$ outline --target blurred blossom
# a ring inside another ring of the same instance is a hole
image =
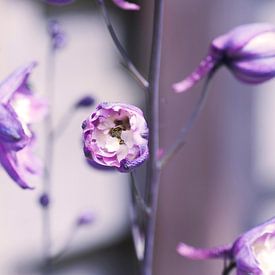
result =
[[[84,211],[86,212],[81,213],[77,219],[76,223],[78,227],[79,226],[88,225],[94,222],[95,220],[95,215],[94,213],[89,211]]]
[[[136,4],[128,2],[124,0],[112,0],[114,4],[121,8],[121,9],[128,10],[139,10],[140,8],[140,6]],[[57,5],[64,5],[69,4],[75,1],[73,0],[46,0],[47,3]],[[99,0],[97,1],[101,1],[103,0]]]
[[[260,275],[271,275],[275,274],[275,264],[274,266],[275,258],[275,217],[265,223],[258,226],[240,236],[232,245],[207,249],[201,249],[192,247],[182,243],[178,245],[178,253],[186,257],[194,259],[226,258],[236,263],[237,273],[239,275],[255,274]]]
[[[39,201],[40,205],[44,208],[47,208],[50,202],[49,196],[45,193],[41,195],[39,199]]]
[[[14,72],[1,83],[0,84],[0,160],[1,164],[12,179],[22,188],[31,188],[28,182],[28,177],[39,173],[41,166],[40,162],[33,153],[33,147],[35,143],[35,136],[30,128],[31,124],[41,119],[45,115],[47,108],[46,102],[34,96],[27,82],[29,76],[36,64],[33,62],[29,64],[21,67]]]
[[[185,79],[182,81],[173,85],[173,89],[177,92],[183,92],[192,87],[206,75],[208,75],[213,72],[222,65],[226,65],[231,71],[236,78],[243,82],[250,84],[258,84],[267,81],[275,76],[275,26],[265,23],[253,23],[255,24],[242,25],[223,35],[213,40],[207,57],[203,60],[195,71]]]
[[[93,105],[94,105],[95,101],[95,99],[91,96],[88,95],[83,97],[77,102],[76,101],[75,108],[90,107]]]
[[[84,152],[87,158],[92,159],[97,163],[105,166],[116,167],[121,172],[127,172],[142,164],[148,157],[148,130],[146,122],[140,109],[132,105],[119,103],[102,103],[97,107],[95,112],[90,115],[83,123],[82,126],[84,133]]]
[[[56,20],[50,20],[48,23],[48,32],[51,38],[52,46],[52,47],[54,50],[63,48],[66,44],[66,35],[64,31],[62,29],[60,23]]]

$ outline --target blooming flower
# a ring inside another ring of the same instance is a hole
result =
[[[42,118],[46,111],[46,105],[44,101],[35,97],[27,84],[28,78],[36,63],[33,62],[18,69],[3,81],[0,85],[0,163],[12,179],[22,188],[31,188],[27,181],[28,176],[39,172],[40,164],[39,160],[36,159],[32,151],[35,141],[35,137],[29,125],[37,121]]]
[[[190,75],[182,81],[173,85],[173,89],[177,92],[183,92],[190,88],[194,85],[206,75],[214,72],[220,65],[226,65],[231,71],[236,78],[243,82],[250,84],[258,84],[267,81],[275,76],[275,26],[265,23],[255,23],[240,26],[225,34],[214,39],[211,44],[209,52],[206,58],[202,60],[197,69]]]
[[[128,10],[139,10],[140,8],[140,6],[136,4],[128,2],[129,1],[121,0],[112,0],[114,4],[121,8],[121,9]],[[66,5],[71,3],[75,1],[73,0],[45,0],[47,3],[57,5]]]
[[[144,162],[148,157],[148,130],[146,122],[140,109],[132,105],[117,103],[103,103],[98,105],[95,112],[90,115],[83,123],[82,126],[84,133],[84,152],[87,158],[93,159],[97,163],[106,166],[115,167],[122,172],[127,172]]]
[[[275,218],[274,218],[250,230],[242,235],[231,245],[207,249],[194,248],[183,243],[180,243],[177,250],[183,256],[193,259],[226,258],[236,263],[237,273],[239,275],[255,274],[256,275],[275,275]]]

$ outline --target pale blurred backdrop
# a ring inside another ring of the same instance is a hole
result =
[[[207,247],[231,242],[239,234],[255,224],[273,216],[275,212],[274,196],[275,192],[275,131],[272,123],[275,107],[275,82],[271,81],[260,86],[250,87],[238,82],[225,67],[217,73],[210,87],[211,91],[205,108],[188,138],[188,142],[165,169],[162,175],[157,230],[154,275],[177,275],[220,274],[223,263],[218,261],[193,262],[179,257],[175,249],[180,240],[193,245]],[[67,7],[49,7],[39,0],[0,0],[1,35],[0,40],[0,75],[1,79],[17,67],[31,60],[37,60],[39,65],[31,78],[35,90],[42,96],[46,96],[45,69],[49,44],[46,28],[48,19],[59,19],[68,36],[67,46],[57,54],[57,62],[54,116],[56,124],[69,107],[83,95],[91,93],[97,101],[121,101],[144,106],[144,95],[142,90],[120,65],[120,58],[112,43],[96,5],[93,0],[79,0]],[[62,137],[57,141],[54,164],[53,202],[52,206],[54,245],[54,252],[61,248],[77,215],[86,210],[94,211],[96,218],[94,224],[79,231],[75,237],[70,249],[53,274],[62,275],[136,275],[136,263],[134,259],[132,243],[129,239],[129,183],[127,174],[98,171],[87,166],[84,160],[81,147],[81,122],[93,108],[75,114]],[[181,79],[193,70],[206,53],[210,42],[213,38],[240,24],[262,21],[274,22],[275,2],[265,0],[167,0],[165,4],[165,15],[161,86],[161,143],[164,150],[175,140],[179,128],[184,124],[198,97],[201,84],[185,94],[173,94],[170,84]],[[37,203],[41,190],[41,182],[37,181],[35,191],[22,191],[1,170],[0,215],[0,275],[32,275],[41,274],[38,267],[41,260],[41,211]],[[134,61],[145,75],[148,71],[148,63],[150,51],[153,0],[140,1],[142,8],[138,13],[120,11],[106,0],[119,35]],[[43,151],[43,124],[37,127],[40,140],[37,150],[41,158]]]

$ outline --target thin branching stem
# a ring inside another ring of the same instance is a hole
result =
[[[232,270],[236,267],[236,263],[235,262],[231,262],[227,267],[225,267],[222,273],[222,275],[229,275]]]
[[[112,39],[116,47],[122,58],[123,62],[125,66],[131,73],[134,77],[144,88],[148,88],[148,82],[142,75],[133,63],[129,57],[126,51],[122,45],[115,31],[111,21],[109,13],[106,7],[105,2],[104,0],[96,0],[99,5],[102,11],[103,16],[105,20],[106,25],[108,29]]]
[[[146,184],[145,196],[147,204],[151,209],[151,214],[148,220],[146,228],[145,249],[143,268],[143,275],[153,275],[153,266],[154,246],[156,222],[158,199],[160,176],[160,170],[157,164],[158,159],[159,141],[159,92],[161,61],[162,40],[163,28],[164,0],[155,0],[154,3],[153,32],[150,64],[149,73],[148,103],[147,105],[148,121],[150,131],[149,140],[149,151],[150,155],[147,168],[148,170],[148,174]]]
[[[209,74],[203,86],[201,94],[190,116],[185,125],[181,130],[178,138],[176,142],[172,144],[172,145],[160,160],[159,163],[160,167],[162,167],[178,152],[185,143],[186,142],[186,138],[189,132],[195,123],[200,114],[203,109],[204,105],[206,101],[209,90],[208,87],[209,82],[212,77],[213,74]]]

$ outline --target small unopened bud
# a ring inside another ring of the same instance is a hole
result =
[[[39,201],[40,205],[44,208],[47,208],[49,205],[50,201],[49,196],[45,193],[41,195],[39,199]]]
[[[92,96],[87,95],[87,96],[82,97],[77,103],[76,101],[75,108],[91,107],[93,104],[94,106],[95,100]]]
[[[95,214],[91,212],[84,212],[80,215],[79,216],[76,221],[77,226],[89,225],[90,224],[94,222],[95,220]]]
[[[225,34],[214,39],[212,43],[207,57],[203,59],[197,69],[190,75],[182,81],[173,85],[174,92],[183,92],[192,87],[206,75],[213,73],[219,66],[224,65],[228,67],[237,79],[248,84],[260,84],[274,77],[275,77],[275,27],[272,25],[264,23],[251,24],[240,26]]]
[[[57,49],[63,48],[66,44],[67,37],[60,24],[59,21],[55,20],[50,20],[48,23],[48,32],[51,38],[52,46],[52,48],[56,50]]]

